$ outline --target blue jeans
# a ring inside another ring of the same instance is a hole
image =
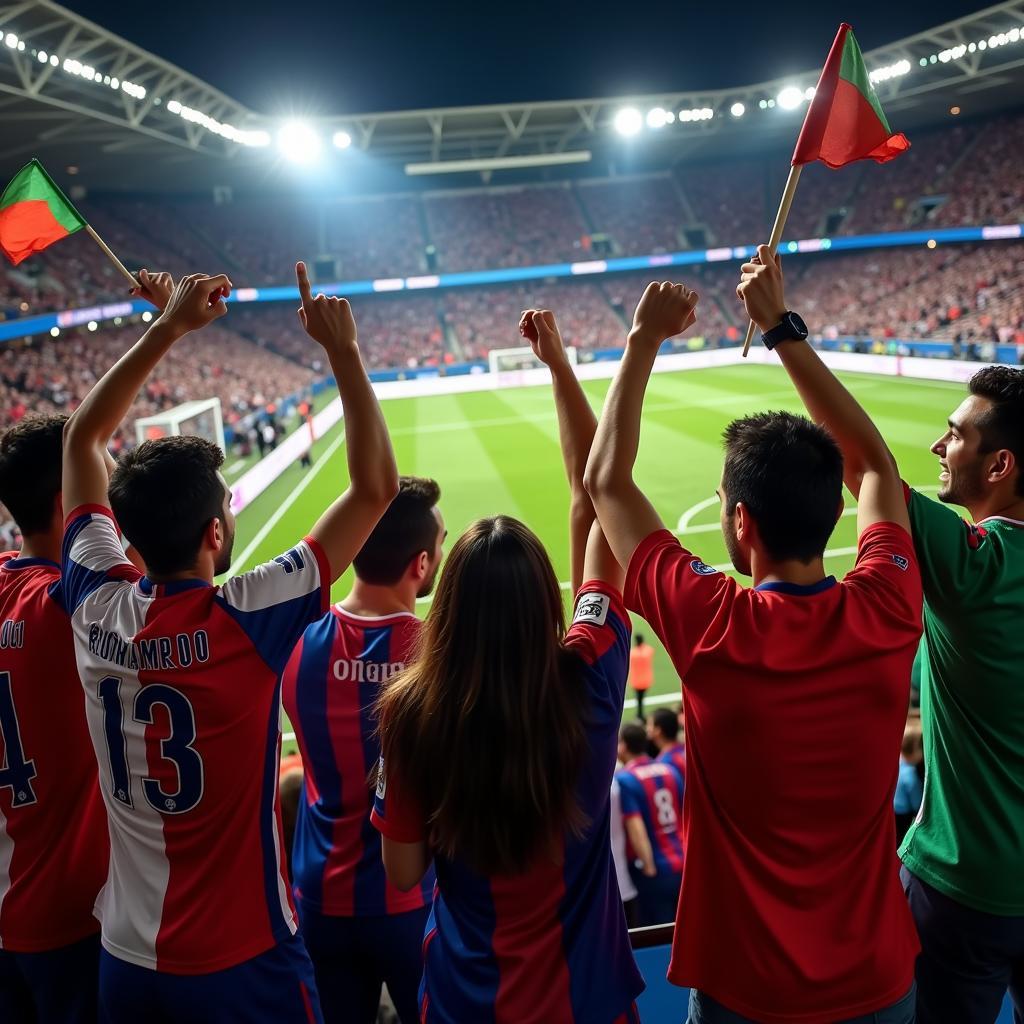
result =
[[[756,1024],[758,1023],[728,1009],[706,995],[691,989],[689,1007],[688,1024]],[[836,1023],[837,1024],[915,1024],[916,987],[912,986],[911,990],[897,1003],[878,1011]]]
[[[994,915],[972,909],[942,894],[903,867],[901,878],[918,931],[922,948],[916,967],[920,1024],[991,1024],[998,1017],[1007,988],[1014,1003],[1014,1022],[1024,1023],[1024,917]]]

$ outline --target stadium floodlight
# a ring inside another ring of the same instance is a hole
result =
[[[321,151],[321,141],[320,137],[312,126],[305,122],[299,121],[289,121],[284,124],[280,130],[277,137],[278,147],[285,158],[294,163],[307,165],[315,161]]]
[[[151,322],[152,318],[152,313],[147,310],[142,313],[141,317],[143,322],[147,323]]]
[[[53,67],[58,67],[60,63],[60,58],[56,55],[51,55],[49,61],[50,65]]]
[[[87,326],[88,332],[93,332],[97,331],[98,327],[98,322],[94,320],[89,320]]]
[[[405,164],[405,174],[411,176],[437,174],[442,173],[487,172],[496,170],[541,167],[589,162],[592,158],[590,150],[579,150],[555,153],[489,158],[481,158]]]
[[[768,108],[768,101],[762,98],[759,102],[759,109],[764,110]]]
[[[41,64],[46,64],[48,61],[48,54],[44,51],[38,51],[37,58]]]
[[[616,112],[613,122],[615,130],[624,137],[631,137],[640,132],[643,126],[643,118],[639,110],[634,107],[625,107]]]
[[[5,37],[5,43],[8,48],[15,49],[18,47],[19,39],[17,35],[9,32]]]
[[[810,102],[814,98],[816,91],[816,87],[812,86],[808,86],[804,92],[804,99]]]
[[[743,116],[746,110],[745,105],[741,102],[737,101],[732,104],[730,108],[730,113],[735,119]]]
[[[56,338],[60,335],[60,328],[56,326],[52,326],[49,332],[51,337]]]
[[[660,129],[669,123],[669,114],[663,107],[654,107],[646,114],[646,122],[648,127],[652,129]]]
[[[352,143],[352,137],[350,133],[344,130],[340,130],[334,133],[332,141],[336,149],[343,150],[349,148]]]
[[[780,91],[776,98],[778,106],[785,110],[793,110],[800,106],[804,99],[804,92],[798,86],[787,86]]]

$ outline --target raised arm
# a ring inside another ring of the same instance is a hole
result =
[[[349,487],[323,514],[310,532],[323,549],[328,560],[332,582],[343,574],[399,490],[398,472],[386,423],[360,357],[355,320],[348,300],[319,294],[313,298],[305,265],[300,262],[295,267],[302,304],[298,310],[299,320],[308,334],[324,348],[339,390],[344,410]]]
[[[584,487],[583,477],[597,425],[597,419],[568,359],[553,313],[547,310],[529,310],[524,312],[520,324],[520,332],[530,343],[536,355],[550,369],[558,422],[561,449],[570,492],[570,545],[572,590],[575,594],[586,580],[600,579],[621,590],[623,579],[622,572],[596,522],[593,504]]]
[[[858,500],[858,534],[875,522],[894,522],[909,530],[909,520],[903,488],[895,461],[883,438],[866,412],[823,362],[815,350],[802,340],[780,342],[776,350],[812,419],[830,432],[841,448],[844,461],[844,482]],[[737,292],[753,322],[764,332],[781,323],[787,311],[781,262],[766,245],[760,245],[756,261],[743,264]]]
[[[64,507],[68,512],[84,504],[106,504],[108,484],[106,457],[107,445],[151,372],[173,344],[190,331],[200,328],[224,315],[227,311],[223,298],[230,292],[231,284],[226,276],[189,275],[181,280],[167,299],[164,311],[143,336],[95,385],[65,426],[63,456],[63,483]]]
[[[680,333],[696,321],[695,309],[699,296],[682,285],[650,283],[637,307],[623,358],[608,394],[592,447],[585,474],[585,486],[593,501],[598,519],[613,553],[621,566],[626,567],[637,547],[648,535],[665,527],[653,506],[633,480],[633,470],[638,450],[644,396],[657,353],[664,340]]]

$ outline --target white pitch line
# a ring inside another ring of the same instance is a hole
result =
[[[292,506],[328,462],[330,458],[344,442],[345,434],[343,429],[338,437],[331,443],[291,493],[262,526],[240,555],[236,557],[227,574],[234,575],[244,566],[251,555]]]

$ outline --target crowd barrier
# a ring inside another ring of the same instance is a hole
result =
[[[501,390],[547,384],[550,378],[546,367],[491,374],[474,365],[469,372],[440,374],[436,371],[403,379],[374,379],[374,389],[381,402],[393,399]],[[979,363],[905,356],[868,355],[849,352],[821,351],[823,360],[835,370],[939,381],[966,382],[979,367]],[[239,477],[232,487],[232,508],[237,514],[254,500],[299,458],[308,445],[308,435],[304,427],[285,438],[275,450]],[[657,357],[653,372],[673,372],[721,367],[746,363],[779,365],[777,356],[758,345],[751,349],[748,359],[744,359],[739,348],[708,349],[690,352],[665,352]],[[604,358],[578,364],[577,375],[583,380],[608,379],[615,375],[618,359]],[[341,399],[336,397],[314,419],[314,435],[319,438],[338,423],[342,416]]]

